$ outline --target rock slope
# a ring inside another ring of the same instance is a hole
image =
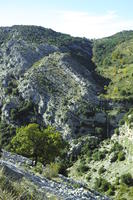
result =
[[[2,158],[0,161],[0,165],[4,167],[4,172],[5,170],[6,175],[13,179],[19,180],[20,179],[25,178],[29,180],[36,185],[40,187],[39,188],[40,192],[45,193],[50,193],[56,196],[57,198],[67,200],[78,200],[82,199],[87,200],[109,200],[109,198],[102,196],[99,193],[92,191],[87,190],[83,184],[84,183],[77,182],[71,179],[67,178],[64,177],[60,175],[63,181],[62,183],[58,183],[48,179],[44,177],[38,176],[30,173],[30,172],[25,171],[23,166],[26,162],[27,165],[31,164],[31,161],[26,158],[23,157],[18,155],[13,155],[9,153],[4,151],[3,154]],[[81,187],[75,189],[74,185],[77,184]]]
[[[95,71],[95,67],[91,60],[92,56],[92,45],[90,40],[79,38],[75,38],[55,32],[51,30],[39,27],[29,26],[15,26],[11,27],[0,28],[0,96],[1,120],[7,123],[17,126],[25,124],[25,122],[37,122],[46,125],[50,124],[56,126],[63,134],[65,138],[69,139],[79,134],[83,134],[94,131],[91,125],[85,122],[91,120],[89,116],[96,118],[95,113],[95,107],[100,103],[97,97],[97,93],[103,89],[99,85],[100,78],[98,76]],[[27,102],[32,106],[25,106]],[[85,125],[81,124],[84,120]],[[81,111],[85,115],[81,115]]]

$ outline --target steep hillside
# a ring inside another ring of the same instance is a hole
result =
[[[94,133],[94,128],[87,122],[90,120],[90,116],[94,116],[94,120],[97,117],[96,108],[99,103],[97,96],[97,93],[101,91],[103,82],[104,79],[100,78],[95,71],[95,64],[91,61],[92,57],[92,42],[84,38],[75,38],[55,32],[51,30],[40,27],[28,26],[14,26],[10,28],[0,28],[0,83],[1,85],[0,90],[1,98],[0,96],[1,116],[1,130],[6,130],[11,129],[11,137],[14,133],[13,129],[17,126],[25,125],[31,122],[36,122],[45,126],[51,124],[57,127],[63,134],[65,138],[69,139],[87,133]],[[3,136],[7,134],[3,132],[2,143],[6,145],[6,140]],[[105,114],[99,111],[104,118]]]
[[[133,74],[132,63],[133,65],[133,31],[124,31],[122,32],[116,34],[116,35],[106,38],[95,41],[94,44],[93,52],[94,54],[93,59],[97,66],[97,71],[105,77],[109,79],[110,79],[110,81],[109,86],[105,85],[105,95],[104,95],[107,99],[118,100],[116,101],[121,101],[126,100],[124,101],[132,102],[132,98],[133,92],[132,88]]]
[[[104,108],[106,108],[106,112],[108,117],[108,121],[107,132],[108,130],[111,136],[99,143],[94,140],[86,138],[87,142],[82,146],[80,156],[69,170],[69,176],[73,177],[73,178],[85,181],[88,183],[89,187],[97,190],[102,193],[106,194],[117,200],[126,199],[133,199],[133,174],[132,167],[133,161],[132,157],[133,149],[132,135],[133,129],[133,91],[132,87],[133,79],[133,31],[124,31],[113,36],[94,41],[93,50],[93,61],[96,66],[96,71],[102,76],[107,79],[107,81],[104,86],[104,92],[99,94],[99,98],[104,101]],[[116,129],[112,131],[111,127],[115,122]],[[107,107],[105,104],[106,101]]]
[[[69,143],[67,152],[63,152],[64,158],[54,158],[55,162],[53,166],[56,168],[57,163],[61,165],[61,172],[75,179],[79,179],[86,183],[87,188],[93,189],[119,200],[122,198],[133,199],[132,190],[133,186],[132,167],[132,145],[133,111],[132,107],[133,103],[133,91],[132,87],[133,79],[133,31],[124,31],[107,38],[93,41],[85,38],[75,38],[65,34],[58,33],[52,30],[34,26],[15,26],[11,27],[0,27],[0,115],[0,142],[2,147],[13,151],[11,140],[21,126],[23,131],[29,123],[38,123],[30,127],[38,126],[38,133],[45,133],[44,129],[49,125],[55,127]],[[49,187],[53,187],[53,195],[59,191],[54,190],[54,185],[60,187],[60,197],[62,192],[68,197],[67,191],[71,184],[64,189],[54,182],[58,180],[59,176]],[[71,196],[77,198],[79,192],[82,199],[81,191],[77,189],[71,188]],[[5,163],[9,168],[9,163],[2,158],[0,164]],[[16,171],[19,168],[18,163],[12,163]],[[34,169],[42,173],[38,166]],[[30,177],[30,169],[26,168]],[[95,192],[93,199],[97,199]],[[25,172],[24,165],[21,171]],[[49,149],[47,148],[51,153],[54,149]],[[77,187],[76,182],[73,187]],[[11,154],[8,159],[12,158]],[[47,180],[48,183],[52,183]]]

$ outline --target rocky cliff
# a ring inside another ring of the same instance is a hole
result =
[[[92,60],[92,43],[90,40],[83,38],[75,38],[55,32],[51,30],[39,27],[29,26],[14,26],[10,27],[0,28],[0,93],[1,121],[14,126],[19,126],[31,122],[36,122],[45,125],[51,124],[57,127],[62,132],[64,137],[68,139],[84,134],[94,133],[94,127],[92,126],[92,122],[100,123],[101,124],[105,123],[105,115],[102,111],[96,112],[95,109],[99,104],[99,100],[96,95],[102,90],[102,79],[95,71],[95,66]],[[98,121],[100,117],[100,122]]]

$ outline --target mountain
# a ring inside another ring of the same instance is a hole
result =
[[[132,87],[132,76],[133,72],[132,69],[133,57],[132,59],[133,48],[132,43],[133,45],[133,31],[125,31],[118,33],[111,37],[106,38],[98,40],[94,42],[93,55],[93,59],[97,66],[97,71],[105,77],[111,80],[110,81],[109,86],[105,88],[106,90],[106,95],[105,95],[107,98],[116,100],[121,101],[127,100],[132,102],[132,96],[133,92]]]
[[[92,120],[88,118],[90,114],[97,118],[97,112],[95,115],[95,108],[99,103],[97,95],[102,89],[103,79],[95,71],[95,65],[92,61],[92,41],[84,38],[74,38],[68,35],[57,33],[51,30],[40,27],[28,26],[14,26],[10,27],[0,28],[0,78],[1,86],[0,90],[1,96],[0,102],[1,110],[1,123],[8,124],[15,126],[25,125],[26,123],[35,122],[45,125],[51,124],[57,127],[63,134],[65,138],[69,139],[85,133],[90,129],[93,133],[93,128],[84,121]],[[102,112],[100,114],[104,116]]]
[[[70,147],[68,154],[65,158],[69,163],[66,168],[68,176],[85,181],[91,189],[95,189],[116,199],[120,199],[120,195],[124,198],[132,199],[132,188],[132,178],[128,173],[132,173],[131,167],[132,163],[132,135],[133,111],[132,107],[133,103],[133,91],[132,87],[133,79],[133,59],[132,55],[133,51],[133,31],[124,31],[103,39],[91,40],[85,38],[73,37],[69,35],[55,32],[53,30],[35,26],[16,26],[9,27],[0,27],[0,111],[1,115],[0,122],[1,147],[10,150],[10,141],[16,133],[18,127],[25,126],[31,123],[36,123],[43,127],[50,125],[54,126],[62,135],[64,139],[68,141]],[[126,184],[123,179],[124,174],[128,180],[131,184]],[[126,196],[121,192],[126,190]]]

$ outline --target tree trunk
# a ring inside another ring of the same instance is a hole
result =
[[[36,154],[35,156],[35,167],[37,164],[38,160],[38,156]]]

